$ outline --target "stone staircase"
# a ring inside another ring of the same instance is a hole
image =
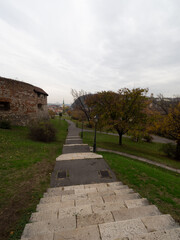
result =
[[[91,153],[87,144],[82,144],[82,140],[79,137],[79,130],[75,127],[73,123],[69,121],[69,131],[66,143],[63,148],[63,154],[56,159],[56,163],[54,171],[52,175],[53,180],[51,186],[55,186],[48,189],[37,206],[36,212],[31,215],[30,222],[26,225],[22,235],[21,240],[180,240],[180,226],[167,214],[161,214],[157,207],[148,203],[147,199],[143,198],[127,186],[117,181],[115,177],[104,161],[101,155]],[[69,180],[62,179],[58,180],[57,175],[58,171],[64,169],[69,169]],[[99,170],[107,169],[111,176],[110,178],[101,178],[99,175]]]
[[[135,193],[125,185],[120,182],[112,182],[110,183],[104,183],[80,185],[54,188],[49,188],[40,201],[37,207],[37,212],[33,213],[30,220],[31,223],[26,224],[21,240],[101,240],[171,240],[176,240],[180,239],[180,226],[174,221],[170,215],[162,215],[155,205],[149,205],[147,199],[141,198],[138,193]]]

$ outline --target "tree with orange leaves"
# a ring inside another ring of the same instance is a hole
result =
[[[146,89],[142,89],[138,88],[130,90],[128,88],[119,89],[118,92],[109,91],[105,91],[97,93],[98,94],[91,95],[86,99],[86,103],[91,109],[93,115],[98,115],[100,119],[101,126],[107,126],[111,129],[115,129],[119,136],[119,145],[122,145],[122,136],[125,134],[137,124],[142,124],[146,119],[147,115],[144,110],[147,105],[147,99],[145,95],[149,91]]]
[[[171,108],[171,109],[164,122],[166,134],[170,137],[175,140],[177,144],[176,147],[176,159],[179,160],[180,160],[180,102],[175,106],[177,107]]]

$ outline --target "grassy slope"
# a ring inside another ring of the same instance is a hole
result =
[[[171,214],[176,221],[180,222],[180,175],[173,173],[169,171],[158,168],[148,164],[139,162],[116,154],[100,152],[104,157],[104,158],[108,163],[112,170],[115,172],[118,179],[141,194],[141,196],[146,198],[152,203],[158,206],[158,207],[162,213],[167,213]]]
[[[163,144],[159,143],[150,143],[142,142],[136,143],[138,142],[134,142],[130,139],[125,137],[123,139],[123,144],[121,147],[118,143],[118,136],[114,136],[106,134],[98,133],[97,134],[97,147],[123,152],[142,157],[149,159],[153,161],[159,162],[175,168],[180,168],[180,162],[176,161],[165,156],[161,149]],[[92,146],[93,145],[93,141],[94,133],[90,132],[84,132],[83,139],[84,143],[87,143]]]
[[[0,239],[8,239],[18,239],[26,222],[27,222],[31,213],[35,208],[35,207],[46,188],[48,187],[50,179],[50,173],[52,172],[55,162],[56,157],[61,154],[61,150],[67,133],[67,122],[56,119],[51,121],[58,131],[57,142],[49,143],[36,142],[28,139],[28,129],[25,127],[14,127],[10,130],[6,130],[0,129],[0,206]]]

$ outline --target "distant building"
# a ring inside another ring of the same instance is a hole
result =
[[[63,112],[63,107],[60,106],[55,104],[52,104],[48,106],[48,110],[53,111],[56,115],[60,115],[58,114]]]
[[[21,125],[23,126],[31,124],[40,120],[44,120],[49,118],[48,114],[47,103],[47,98],[48,94],[42,89],[24,82],[14,80],[6,78],[0,77],[0,120],[6,120],[10,121],[13,125]]]

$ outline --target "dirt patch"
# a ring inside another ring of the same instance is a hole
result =
[[[21,186],[20,186],[16,189],[16,193],[11,200],[2,210],[0,214],[0,239],[2,240],[6,240],[10,237],[9,236],[14,234],[14,231],[16,227],[16,225],[27,211],[37,204],[39,200],[39,194],[44,192],[44,188],[45,190],[48,185],[50,180],[50,174],[52,171],[55,163],[48,162],[48,161],[49,160],[45,159],[35,164],[30,168],[24,170],[23,174],[25,174],[24,176],[28,175],[29,177],[30,178],[25,181],[21,182]],[[39,193],[34,198],[34,196],[36,192]],[[30,211],[29,213],[29,218],[30,216]]]

